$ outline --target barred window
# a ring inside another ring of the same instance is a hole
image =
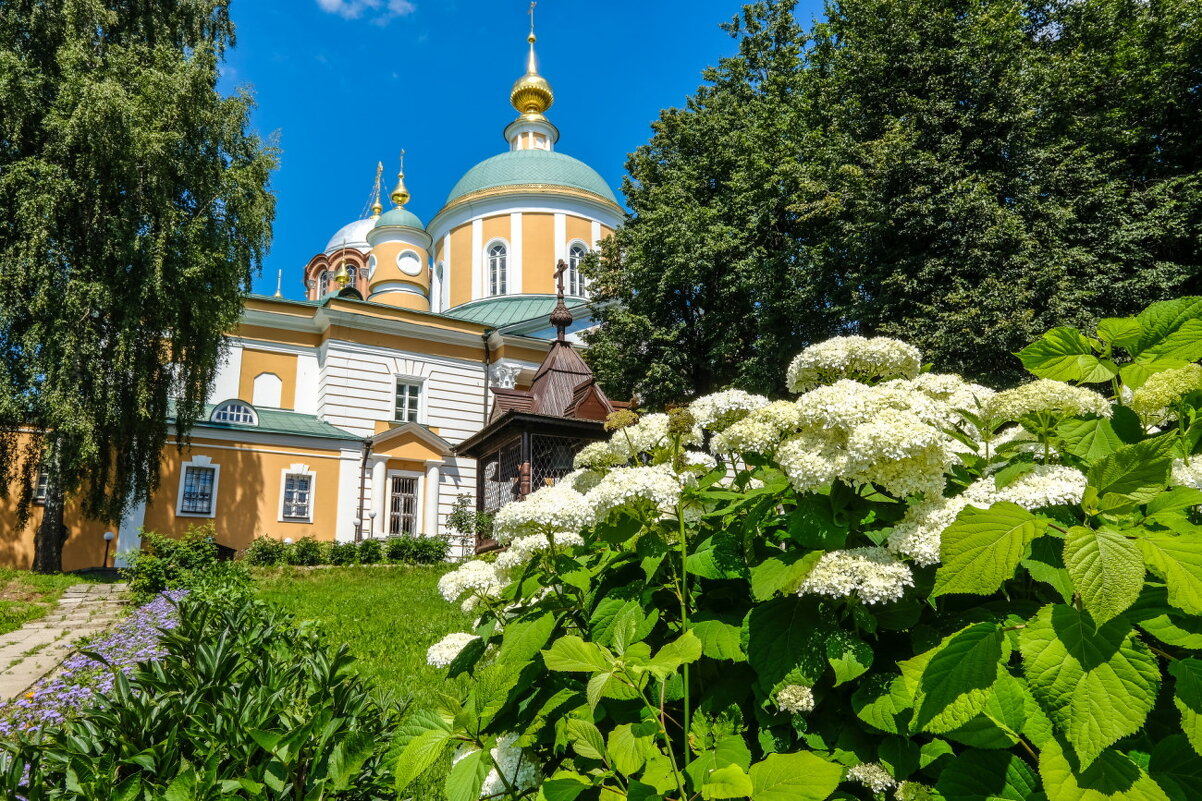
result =
[[[184,514],[209,515],[213,513],[214,490],[216,469],[212,467],[201,467],[189,465],[185,467],[182,498],[180,502],[179,511]]]
[[[283,517],[287,520],[307,520],[311,518],[312,475],[306,474],[290,473],[285,476],[284,492]]]
[[[390,498],[389,535],[417,535],[418,479],[414,477],[392,476],[390,484]]]
[[[221,404],[215,408],[211,416],[211,422],[245,425],[258,425],[257,415],[251,406],[245,403],[229,401]]]

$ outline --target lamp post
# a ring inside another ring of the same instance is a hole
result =
[[[374,521],[378,514],[376,510],[372,510],[368,512],[369,522],[369,537],[374,539]]]
[[[356,539],[361,539],[361,530],[362,520],[359,518],[354,518],[352,522],[355,530]]]
[[[110,545],[115,538],[115,533],[111,531],[107,531],[102,535],[105,542],[105,548],[102,563],[102,568],[108,568],[108,557]]]

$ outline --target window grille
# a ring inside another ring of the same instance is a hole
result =
[[[546,435],[532,435],[531,440],[531,491],[536,491],[543,487],[556,482],[572,471],[574,456],[584,444],[591,441],[565,437]]]
[[[48,472],[43,468],[39,470],[33,496],[34,503],[45,504],[48,491]]]
[[[417,489],[418,479],[414,477],[392,476],[391,481],[389,531],[390,535],[404,535],[415,536],[417,532],[417,508],[418,504]]]
[[[211,418],[213,422],[246,425],[257,425],[257,418],[253,409],[245,403],[226,403],[217,407],[214,411]]]
[[[207,467],[186,466],[185,471],[183,494],[179,509],[181,513],[207,515],[213,513],[213,490],[215,478],[215,468]]]
[[[502,449],[484,465],[484,511],[493,512],[520,497],[520,482],[521,452],[520,443],[515,443]]]
[[[579,267],[587,254],[587,250],[584,245],[578,243],[572,245],[569,252],[568,267],[566,274],[566,294],[579,297],[585,297],[584,280]]]
[[[347,271],[348,275],[348,280],[347,287],[352,288],[358,291],[359,290],[358,281],[358,268],[354,267],[350,267]]]
[[[310,519],[312,480],[312,476],[305,474],[287,474],[285,478],[283,516],[285,519],[306,520]]]
[[[395,420],[401,422],[417,422],[419,418],[421,391],[421,383],[405,382],[398,380],[396,387],[396,403]]]
[[[502,295],[507,293],[507,250],[505,244],[497,243],[489,247],[488,254],[490,295]]]
[[[330,280],[330,271],[323,271],[319,277],[319,284],[318,299],[322,298],[329,292]]]

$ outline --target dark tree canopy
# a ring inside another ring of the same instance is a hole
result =
[[[846,332],[894,335],[917,344],[938,368],[1000,383],[1018,380],[1022,366],[1010,355],[1054,324],[1089,325],[1101,317],[1131,313],[1158,299],[1198,290],[1202,227],[1202,6],[1191,0],[1091,0],[1029,3],[1016,0],[846,0],[828,3],[825,19],[804,30],[795,17],[793,2],[770,0],[749,5],[729,26],[740,52],[704,74],[707,82],[683,109],[668,109],[653,126],[653,140],[630,156],[626,192],[632,213],[591,269],[601,299],[620,301],[604,309],[587,358],[617,397],[635,392],[654,405],[730,386],[779,395],[788,358],[807,343]]]
[[[242,295],[269,242],[275,202],[267,187],[275,152],[247,131],[251,102],[247,96],[223,97],[216,89],[220,61],[234,34],[226,0],[12,0],[0,6],[0,258],[5,275],[0,294],[0,489],[21,473],[21,513],[27,512],[35,470],[47,467],[51,485],[34,564],[39,569],[57,569],[62,544],[62,495],[78,496],[87,516],[114,522],[130,502],[145,498],[155,488],[170,415],[184,432],[201,414],[226,333],[239,319]]]

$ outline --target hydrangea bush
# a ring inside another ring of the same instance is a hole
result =
[[[1037,379],[1004,392],[923,370],[918,350],[894,339],[849,337],[810,346],[787,370],[796,398],[775,402],[732,389],[664,414],[615,414],[611,439],[583,449],[575,473],[496,514],[496,536],[511,548],[494,562],[470,561],[441,580],[443,596],[480,615],[473,629],[431,646],[429,662],[474,678],[410,721],[398,743],[397,780],[401,791],[449,749],[454,757],[446,788],[450,801],[476,798],[809,801],[831,798],[969,801],[1182,801],[1202,797],[1202,467],[1202,297],[1156,304],[1134,318],[1104,320],[1093,334],[1057,328],[1018,355]]]

